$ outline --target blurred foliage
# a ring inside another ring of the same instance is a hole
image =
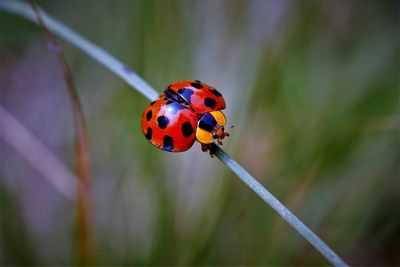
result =
[[[51,14],[119,58],[160,91],[174,80],[197,79],[215,86],[223,93],[227,103],[228,123],[235,125],[223,148],[243,165],[351,265],[400,265],[398,249],[400,237],[399,194],[398,33],[398,1],[230,1],[226,0],[156,1],[56,1],[35,1]],[[61,42],[75,78],[88,123],[93,174],[93,227],[98,265],[326,265],[327,261],[218,161],[201,152],[197,144],[188,152],[176,154],[154,149],[142,136],[140,125],[141,114],[148,101],[98,64],[67,43]],[[72,117],[60,69],[46,46],[45,38],[39,28],[19,17],[0,12],[1,44],[1,103],[50,148],[71,169],[74,161]],[[1,140],[1,265],[73,265],[76,261],[74,226],[74,205],[61,197],[27,162]]]

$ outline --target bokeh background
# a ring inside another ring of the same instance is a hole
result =
[[[115,1],[43,1],[35,1],[50,13],[127,64],[160,92],[174,80],[197,79],[215,86],[225,97],[231,136],[224,143],[224,149],[248,170],[351,265],[400,265],[399,130],[399,70],[398,1],[302,1],[270,0],[236,1],[223,0],[157,1],[153,0]],[[93,179],[92,184],[92,215],[91,230],[94,234],[96,265],[205,265],[209,266],[328,265],[325,259],[219,161],[202,152],[198,143],[186,153],[167,153],[152,147],[143,136],[140,127],[141,114],[149,101],[103,67],[70,44],[60,41],[78,88],[88,126]],[[74,170],[74,137],[71,107],[60,68],[48,47],[43,33],[35,24],[0,10],[1,34],[1,104],[52,151],[69,169]],[[1,260],[3,266],[17,265],[58,266],[76,264],[75,205],[60,194],[11,146],[1,138]]]

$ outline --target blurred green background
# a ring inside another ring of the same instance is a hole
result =
[[[174,80],[197,79],[214,86],[223,94],[227,103],[226,112],[231,135],[224,143],[224,149],[248,170],[351,265],[400,265],[399,130],[399,70],[398,1],[261,1],[196,0],[184,1],[105,1],[35,1],[47,11],[130,66],[160,92]],[[167,153],[152,147],[143,136],[140,127],[141,114],[149,101],[103,67],[66,42],[60,41],[76,82],[87,119],[93,177],[92,190],[92,230],[94,234],[96,265],[164,265],[211,266],[328,265],[327,261],[219,161],[202,152],[198,143],[186,153]],[[43,33],[37,26],[19,17],[0,11],[1,43],[1,104],[46,145],[70,169],[74,168],[74,141],[72,114],[60,67],[48,49]],[[72,265],[76,263],[75,206],[57,191],[7,143],[1,140],[1,266],[35,266]]]

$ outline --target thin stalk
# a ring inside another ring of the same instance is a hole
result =
[[[285,220],[307,240],[330,262],[335,266],[347,266],[340,257],[323,241],[303,223],[291,212],[275,197],[263,186],[245,169],[238,163],[234,160],[224,151],[221,148],[214,144],[212,148],[212,152],[248,186],[252,190],[265,202],[269,205]]]
[[[88,55],[103,65],[115,74],[127,82],[127,83],[149,99],[154,99],[158,97],[159,93],[152,88],[149,84],[136,74],[133,70],[100,47],[86,39],[39,8],[38,8],[41,13],[44,22],[52,32],[68,42],[79,48]],[[17,0],[0,0],[0,7],[10,12],[15,13],[37,24],[38,22],[34,13],[25,3]]]
[[[77,209],[76,219],[77,227],[78,259],[79,265],[92,265],[93,261],[93,246],[91,230],[91,217],[90,198],[91,176],[87,131],[85,119],[76,86],[70,69],[63,52],[57,41],[43,20],[41,12],[31,0],[27,0],[35,14],[37,21],[44,32],[48,41],[49,47],[57,59],[58,63],[62,70],[63,76],[66,83],[66,87],[73,110],[74,127],[75,131],[76,164],[78,180],[77,187],[76,201]]]
[[[264,187],[239,164],[235,161],[219,147],[213,146],[213,153],[252,190],[257,194],[268,204],[312,245],[334,266],[346,266],[348,265],[324,242],[295,216]],[[53,32],[79,48],[93,58],[107,67],[113,72],[121,77],[131,85],[139,92],[151,100],[155,100],[159,94],[132,70],[99,47],[79,35],[60,22],[43,12],[43,16],[46,23]],[[38,23],[37,22],[25,5],[17,1],[5,0],[0,1],[0,7]]]
[[[29,130],[2,106],[0,104],[0,137],[15,150],[32,166],[63,196],[69,200],[73,201],[75,198],[75,191],[77,178],[52,152]]]

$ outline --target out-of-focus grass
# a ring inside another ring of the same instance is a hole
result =
[[[51,1],[37,1],[41,6],[73,28],[123,60],[160,91],[172,81],[195,78],[216,86],[226,97],[229,123],[236,125],[224,147],[343,257],[351,265],[380,264],[398,264],[400,260],[396,250],[400,233],[398,171],[398,41],[397,2],[353,1],[348,2],[324,1],[287,2],[283,1],[252,1],[102,1],[71,1],[55,4]],[[93,163],[94,225],[98,263],[102,265],[315,265],[326,264],[323,258],[256,196],[195,145],[190,152],[179,154],[162,152],[149,145],[140,132],[140,118],[147,101],[103,68],[67,44],[63,44],[81,95],[88,123],[91,158]],[[73,132],[67,97],[62,88],[63,81],[38,28],[19,18],[1,12],[1,104],[9,109],[69,166],[73,166]],[[72,205],[64,202],[16,152],[1,143],[1,232],[1,264],[6,265],[48,265],[73,264]]]

